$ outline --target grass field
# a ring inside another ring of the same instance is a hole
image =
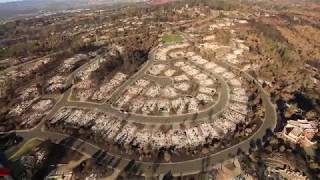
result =
[[[20,148],[19,149],[19,150],[9,158],[11,161],[15,161],[17,160],[27,153],[32,149],[40,144],[43,141],[36,139],[32,139],[28,141]]]
[[[162,42],[167,44],[170,43],[180,43],[184,40],[183,39],[180,35],[170,34],[165,34],[162,38]]]

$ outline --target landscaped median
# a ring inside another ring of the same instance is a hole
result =
[[[164,36],[163,34],[161,41],[166,44],[182,43],[184,39],[180,35],[174,34],[165,34]]]
[[[23,145],[23,146],[9,158],[11,161],[15,161],[19,159],[24,155],[28,153],[30,151],[35,147],[39,145],[42,141],[38,139],[34,139],[36,138],[32,139],[31,139],[24,144]]]

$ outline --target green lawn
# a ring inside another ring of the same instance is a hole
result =
[[[24,155],[30,151],[35,147],[39,145],[42,141],[37,139],[32,139],[28,141],[20,148],[19,149],[19,150],[14,153],[16,154],[14,154],[9,158],[11,161],[15,161],[19,159]]]
[[[165,34],[162,38],[162,42],[165,43],[180,43],[184,40],[183,39],[180,35],[170,34]]]
[[[71,95],[67,98],[70,98],[67,100],[74,101],[78,101],[81,99],[78,99],[75,92],[74,93],[74,89],[71,90]]]

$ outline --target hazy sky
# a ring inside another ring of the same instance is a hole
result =
[[[2,2],[8,2],[19,1],[23,1],[21,0],[0,0],[0,4]]]

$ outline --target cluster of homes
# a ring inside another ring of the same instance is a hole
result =
[[[40,98],[40,94],[38,88],[34,86],[26,89],[20,94],[18,98],[20,101],[20,103],[18,103],[12,108],[8,114],[9,115],[13,117],[19,116],[24,112],[26,111],[29,106],[35,102]]]
[[[227,17],[219,20],[214,24],[212,24],[210,25],[208,30],[211,31],[215,30],[216,29],[224,29],[229,30],[230,28],[230,26],[232,26],[236,24],[247,24],[248,22],[247,20],[243,19],[231,19]]]
[[[94,87],[96,86],[93,82],[90,77],[90,75],[100,67],[102,63],[106,61],[106,59],[102,58],[100,58],[90,63],[83,69],[76,74],[76,79],[79,79],[79,82],[74,85],[73,88],[73,94],[78,100],[83,101],[87,100],[93,95],[94,91]]]
[[[199,48],[212,51],[217,52],[222,49],[229,51],[228,52],[228,53],[223,55],[222,60],[223,60],[232,64],[239,64],[240,62],[238,56],[242,55],[244,52],[249,50],[249,47],[245,45],[243,40],[238,39],[234,38],[231,38],[230,43],[230,45],[221,45],[215,42],[216,37],[213,35],[209,35],[202,38],[203,43],[199,44]],[[236,23],[244,24],[249,23],[245,20],[232,20],[228,18],[224,18],[224,21],[219,23],[218,21],[217,23],[209,25],[209,31],[212,31],[216,29],[224,29],[230,31],[231,34],[234,34],[234,30],[229,27],[232,26]]]
[[[47,91],[45,92],[53,93],[58,92],[62,90],[66,87],[65,84],[67,77],[58,75],[56,76],[54,76],[47,81],[47,86],[45,90]]]
[[[289,159],[291,159],[287,154],[273,153],[272,156],[262,157],[264,162],[265,162],[267,169],[267,171],[266,172],[269,177],[274,177],[279,178],[279,176],[285,179],[305,180],[308,179],[307,176],[300,171],[297,171],[297,167],[296,163],[291,160]]]
[[[76,83],[73,89],[73,94],[77,100],[83,101],[87,101],[88,100],[101,102],[109,99],[116,88],[120,86],[128,77],[127,75],[121,72],[117,72],[110,80],[104,80],[101,84],[101,86],[100,86],[93,82],[92,78],[90,77],[93,72],[97,70],[102,64],[106,62],[106,59],[102,58],[98,58],[93,61],[93,62],[88,64],[85,68],[78,72],[77,72],[76,76],[80,81]]]
[[[11,94],[15,93],[15,102],[6,116],[12,119],[13,117],[17,127],[15,128],[31,127],[38,123],[47,113],[48,110],[52,108],[53,104],[53,100],[42,98],[44,92],[49,94],[54,93],[60,93],[65,87],[66,81],[68,76],[84,62],[88,59],[87,55],[79,54],[64,60],[56,60],[53,58],[42,58],[20,67],[18,65],[15,69],[3,74],[0,81],[3,86],[0,91],[3,97],[8,97],[8,91],[11,87]],[[47,78],[40,88],[34,74],[38,74]],[[29,83],[29,86],[23,89],[18,89],[12,90],[12,87],[18,86],[25,83]],[[53,73],[42,73],[47,71],[47,69],[51,69]]]
[[[207,72],[202,70],[194,64],[201,65],[209,63],[208,61],[198,56],[196,56],[194,52],[185,53],[190,56],[190,62],[188,61],[173,59],[172,56],[178,57],[183,57],[184,51],[170,52],[170,60],[166,61],[168,52],[178,48],[186,47],[186,44],[172,45],[160,48],[156,54],[156,61],[146,72],[149,76],[143,77],[129,87],[127,89],[123,95],[113,104],[118,108],[124,108],[133,113],[151,114],[166,113],[178,114],[200,112],[201,108],[205,108],[214,103],[217,96],[217,90],[219,86],[216,78]]]
[[[53,58],[44,58],[40,59],[36,62],[29,66],[29,65],[17,67],[17,68],[4,73],[0,76],[0,97],[4,98],[8,95],[8,91],[13,89],[12,88],[13,86],[14,88],[17,84],[26,82],[33,78],[34,74],[35,74],[41,70],[42,70],[51,63],[53,62]]]
[[[124,94],[115,102],[114,106],[121,109],[125,109],[132,113],[137,113],[157,115],[164,113],[178,114],[199,112],[202,108],[206,108],[215,102],[217,91],[220,85],[216,78],[211,74],[220,74],[229,84],[233,88],[231,92],[231,100],[245,104],[246,104],[248,100],[245,89],[240,86],[242,86],[241,77],[236,79],[236,75],[227,69],[213,62],[210,62],[193,52],[182,50],[188,47],[188,43],[184,43],[160,47],[155,55],[157,61],[148,69],[147,74],[158,78],[150,78],[147,76],[139,80],[134,84],[127,88]],[[190,87],[199,87],[195,89]]]
[[[177,148],[194,147],[208,143],[214,139],[221,139],[230,132],[235,132],[237,124],[245,122],[248,111],[247,106],[248,99],[245,87],[243,87],[243,80],[231,71],[213,62],[206,60],[192,52],[186,52],[182,50],[169,53],[171,60],[167,61],[167,55],[160,55],[164,52],[167,54],[169,50],[160,49],[156,55],[158,61],[146,72],[148,74],[135,82],[125,90],[124,95],[119,98],[113,105],[119,108],[127,107],[131,113],[140,113],[149,114],[157,109],[159,111],[168,113],[173,112],[179,113],[186,112],[199,112],[199,107],[200,101],[208,102],[212,102],[213,97],[217,94],[218,80],[210,74],[216,74],[220,76],[229,84],[230,89],[230,101],[222,113],[217,116],[212,115],[215,120],[186,128],[176,128],[166,131],[159,129],[142,128],[130,123],[124,123],[123,119],[112,114],[104,112],[98,112],[91,110],[67,108],[62,109],[49,121],[51,126],[56,126],[61,128],[70,127],[76,129],[82,127],[89,128],[94,135],[122,144],[130,144],[142,150],[150,146],[154,149],[173,147]],[[158,82],[149,76],[168,78],[172,84],[164,82]],[[172,45],[174,48],[170,46],[165,47],[164,49],[184,48],[186,46]],[[121,74],[116,74],[114,80],[125,79],[125,76]],[[193,83],[198,83],[198,89],[191,91],[189,90]],[[194,97],[190,96],[182,96],[184,91],[198,95]],[[178,57],[186,57],[184,61],[178,59]],[[167,84],[164,88],[159,84]],[[206,82],[212,80],[212,84]]]
[[[236,129],[236,125],[245,121],[247,109],[246,110],[246,105],[240,104],[233,102],[231,106],[224,111],[220,116],[213,121],[201,124],[193,127],[182,129],[183,128],[172,129],[166,132],[160,129],[139,128],[136,124],[123,123],[121,118],[105,112],[97,112],[93,110],[89,110],[76,108],[62,108],[49,122],[51,127],[58,126],[58,128],[63,128],[70,127],[76,129],[83,127],[90,129],[95,136],[106,138],[106,140],[111,140],[120,144],[130,144],[142,148],[146,148],[150,146],[154,149],[173,147],[179,148],[194,147],[208,143],[215,139],[222,139],[228,132],[232,132]]]
[[[99,101],[109,99],[116,88],[120,86],[127,78],[127,75],[123,73],[119,72],[115,74],[110,81],[101,86],[98,91],[97,91],[93,94],[92,99],[93,100]]]
[[[52,67],[56,70],[54,75],[46,81],[45,88],[45,92],[50,93],[59,93],[63,91],[66,87],[66,82],[73,71],[74,71],[85,62],[90,58],[87,55],[83,54],[77,54],[69,58],[65,59],[61,62],[61,64],[56,67]]]
[[[33,79],[35,79],[35,74],[39,73],[40,75],[44,75],[43,72],[47,72],[49,68],[55,73],[53,74],[44,74],[49,77],[46,81],[44,85],[44,91],[47,93],[60,93],[65,87],[65,83],[69,75],[78,67],[85,61],[89,58],[83,54],[78,54],[70,58],[63,60],[61,64],[57,66],[55,65],[58,60],[56,60],[53,58],[47,58],[37,59],[37,61],[17,68],[8,72],[0,77],[0,85],[3,86],[0,90],[0,95],[3,97],[7,96],[8,89],[16,85],[21,83],[28,82]],[[32,82],[33,85],[38,82]]]
[[[161,61],[167,61],[168,57],[168,53],[173,50],[178,49],[182,49],[188,47],[189,45],[188,43],[184,43],[182,44],[175,44],[168,46],[160,46],[157,51],[155,57],[156,60]]]
[[[219,65],[214,62],[211,62],[202,58],[201,56],[195,55],[194,54],[196,53],[190,52],[177,51],[176,54],[179,54],[179,57],[186,57],[190,62],[194,63],[195,67],[199,69],[203,69],[208,72],[211,73],[220,75],[227,81],[229,85],[233,88],[231,96],[232,100],[233,100],[245,103],[247,102],[246,90],[242,87],[243,82],[245,82],[242,77],[240,77],[229,70]],[[177,61],[175,65],[182,66],[186,63]],[[198,77],[198,76],[203,77],[202,74],[193,74],[193,76]],[[199,82],[201,85],[206,84],[203,80]]]
[[[12,108],[10,110],[7,115],[8,118],[13,119],[14,119],[15,123],[20,127],[31,127],[36,124],[47,114],[48,110],[52,108],[54,104],[53,100],[47,99],[41,99],[41,96],[38,88],[34,86],[32,86],[27,88],[23,91],[21,91],[17,98],[17,103],[13,104]]]
[[[184,83],[175,84],[174,87],[162,87],[154,83],[144,80],[149,84],[153,84],[147,87],[143,86],[138,86],[130,87],[123,96],[118,99],[115,104],[119,108],[125,108],[127,105],[130,112],[148,114],[158,112],[176,113],[179,114],[191,112],[195,112],[199,111],[199,105],[202,101],[203,104],[213,102],[213,96],[216,95],[216,89],[212,88],[202,87],[200,88],[200,92],[194,97],[188,96],[184,93],[179,92],[184,90],[187,91],[190,84]]]
[[[36,166],[41,164],[46,157],[46,153],[40,150],[32,154],[28,155],[22,156],[21,161],[21,163],[25,168],[30,169],[28,168],[33,169],[36,167]]]

